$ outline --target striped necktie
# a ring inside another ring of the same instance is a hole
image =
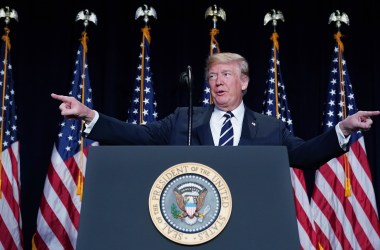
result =
[[[229,111],[224,114],[225,120],[222,127],[220,136],[219,141],[219,146],[232,146],[233,144],[233,137],[234,139],[233,129],[231,121],[231,119],[233,116],[232,112],[230,111]]]

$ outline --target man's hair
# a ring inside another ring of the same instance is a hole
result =
[[[214,64],[219,63],[234,63],[234,62],[238,63],[240,69],[242,74],[249,77],[249,66],[247,60],[239,54],[227,52],[223,52],[221,53],[216,53],[212,55],[207,59],[206,63],[206,67],[205,71],[206,79],[208,79],[208,71],[210,67]]]
[[[249,65],[247,60],[239,54],[227,52],[223,52],[221,53],[216,53],[212,55],[211,54],[207,60],[206,59],[206,64],[205,73],[206,81],[208,81],[208,72],[211,66],[218,63],[223,63],[221,64],[228,63],[236,63],[239,65],[240,71],[242,75],[241,77],[247,77],[249,80]],[[246,94],[247,90],[246,88],[243,92],[243,94]]]

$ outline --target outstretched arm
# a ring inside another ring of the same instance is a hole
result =
[[[52,92],[51,97],[62,102],[59,107],[61,111],[61,115],[65,116],[67,118],[76,119],[80,119],[84,120],[86,124],[88,124],[94,119],[95,115],[95,111],[89,108],[83,104],[73,97],[69,96],[59,95],[53,93]]]
[[[347,136],[354,132],[358,131],[359,130],[363,130],[365,131],[370,129],[373,122],[371,118],[372,116],[376,116],[380,114],[380,111],[359,111],[354,114],[346,118],[339,123],[339,126],[344,135]]]

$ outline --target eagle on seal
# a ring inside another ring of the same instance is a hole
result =
[[[188,217],[191,219],[195,217],[203,218],[204,216],[205,215],[199,212],[202,207],[203,207],[205,198],[207,193],[207,189],[204,189],[197,197],[192,195],[181,195],[178,191],[174,191],[176,197],[176,201],[179,208],[182,212],[178,217],[179,218],[183,218]]]

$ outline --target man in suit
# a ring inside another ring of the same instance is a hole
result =
[[[351,133],[361,130],[366,130],[370,129],[372,122],[371,116],[379,115],[380,111],[360,111],[353,115],[346,118],[329,131],[309,140],[305,141],[290,134],[282,121],[253,111],[244,105],[243,98],[249,83],[249,69],[247,60],[238,54],[230,53],[218,53],[209,57],[206,67],[206,74],[214,104],[207,107],[194,107],[193,115],[192,145],[219,145],[220,132],[225,121],[224,114],[228,111],[232,112],[233,146],[256,145],[282,145],[287,147],[291,166],[299,168],[316,168],[331,159],[344,153],[347,147]],[[63,102],[60,106],[61,114],[68,118],[78,118],[84,120],[86,127],[84,131],[85,136],[102,144],[115,145],[187,145],[188,137],[188,108],[177,108],[174,113],[158,121],[143,125],[130,124],[102,114],[88,108],[73,97],[52,94],[53,98]]]

